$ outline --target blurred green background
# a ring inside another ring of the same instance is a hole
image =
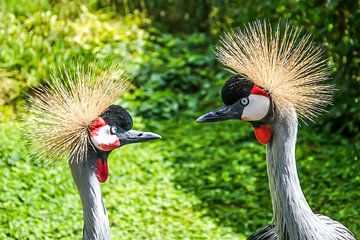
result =
[[[339,220],[360,238],[360,131],[360,90],[359,57],[360,1],[293,1],[229,1],[211,0],[197,1],[93,0],[89,1],[51,0],[3,0],[0,4],[0,137],[0,239],[80,239],[82,234],[82,213],[80,200],[65,162],[49,166],[32,158],[21,139],[19,115],[26,110],[26,94],[32,94],[31,88],[47,81],[52,67],[60,63],[67,65],[78,59],[85,62],[96,58],[99,64],[114,60],[124,61],[126,70],[133,76],[134,88],[119,101],[135,116],[135,128],[157,132],[163,136],[163,140],[142,145],[128,146],[114,152],[110,158],[110,178],[102,187],[109,214],[113,239],[243,239],[270,222],[272,215],[265,160],[265,147],[256,142],[249,124],[235,121],[218,124],[198,125],[194,121],[199,115],[221,105],[219,89],[230,75],[215,61],[214,48],[222,32],[256,19],[267,19],[275,25],[281,18],[313,34],[316,41],[325,45],[329,59],[328,63],[332,70],[332,81],[338,89],[334,98],[334,105],[313,124],[300,126],[297,149],[298,168],[303,189],[313,210]]]

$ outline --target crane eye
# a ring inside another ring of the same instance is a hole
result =
[[[118,132],[118,128],[116,126],[112,126],[110,129],[110,133],[112,134],[116,134]]]
[[[243,97],[245,98],[241,98],[240,101],[241,105],[246,106],[249,104],[249,98],[247,97]]]

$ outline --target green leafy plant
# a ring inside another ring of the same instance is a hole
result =
[[[29,92],[29,88],[34,87],[48,79],[51,68],[59,64],[67,64],[80,59],[96,59],[99,63],[113,59],[127,61],[130,57],[129,66],[137,65],[138,59],[142,54],[142,49],[148,34],[138,26],[146,20],[138,12],[123,18],[113,16],[112,12],[105,13],[89,11],[85,5],[79,4],[76,15],[73,11],[73,6],[69,4],[58,13],[58,5],[45,4],[47,8],[35,8],[32,2],[26,1],[22,7],[11,1],[4,1],[0,7],[0,32],[1,30],[0,41],[2,48],[0,55],[0,121],[16,117],[16,111],[21,111],[24,101],[25,93]],[[29,6],[29,12],[25,11],[25,6]]]

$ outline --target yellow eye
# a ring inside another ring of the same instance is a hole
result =
[[[241,98],[240,101],[241,105],[246,106],[249,104],[249,98],[245,97],[243,98]]]

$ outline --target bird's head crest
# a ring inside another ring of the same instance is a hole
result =
[[[217,58],[235,75],[226,81],[221,91],[222,99],[225,106],[208,113],[198,118],[197,122],[208,122],[221,121],[229,119],[236,119],[248,121],[253,125],[256,137],[260,143],[265,144],[271,140],[273,130],[269,125],[276,113],[289,118],[293,116],[294,110],[301,119],[313,121],[314,117],[325,111],[325,106],[330,103],[334,89],[333,85],[326,83],[330,72],[326,64],[327,59],[323,58],[323,51],[321,46],[317,46],[313,43],[311,35],[302,35],[300,29],[291,27],[288,23],[282,29],[280,22],[274,30],[268,22],[256,21],[247,25],[243,29],[239,28],[227,33],[222,37],[221,42],[217,47]]]
[[[238,28],[225,34],[221,39],[220,43],[217,47],[217,56],[220,62],[232,71],[241,76],[249,80],[269,94],[278,111],[286,112],[290,108],[294,108],[299,116],[304,120],[311,120],[324,111],[325,106],[331,103],[332,95],[334,89],[333,85],[326,83],[330,75],[330,71],[326,64],[328,60],[323,57],[323,48],[314,44],[312,40],[312,36],[308,34],[302,34],[300,29],[291,27],[287,22],[283,28],[280,23],[274,30],[268,22],[256,21],[247,25],[243,28]]]
[[[53,69],[53,74],[47,84],[35,89],[35,95],[29,98],[30,106],[29,110],[31,115],[27,117],[27,124],[29,135],[31,149],[40,157],[50,161],[61,158],[67,154],[71,162],[77,161],[86,157],[89,148],[92,144],[90,137],[90,130],[97,118],[109,108],[126,90],[129,86],[128,77],[122,69],[122,63],[111,64],[104,67],[99,67],[94,63],[87,66],[76,64],[75,70],[69,70],[64,67],[59,67],[59,69]]]

